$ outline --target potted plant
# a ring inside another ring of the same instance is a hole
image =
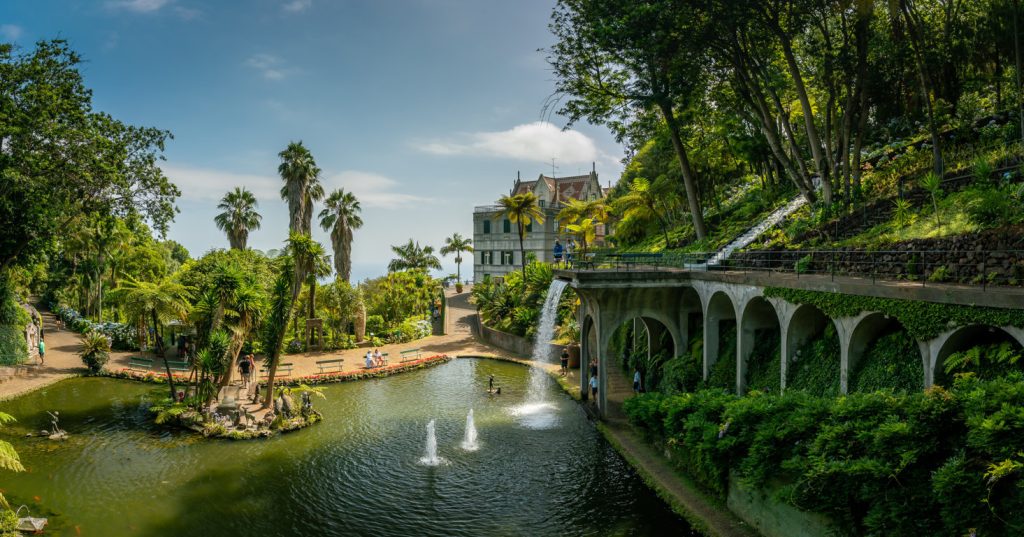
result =
[[[90,372],[94,374],[98,373],[109,359],[109,354],[111,347],[110,341],[104,334],[94,331],[90,331],[82,336],[82,349],[80,353],[82,361],[88,368]]]

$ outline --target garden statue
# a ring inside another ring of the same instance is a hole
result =
[[[50,412],[46,411],[51,417],[51,429],[49,432],[48,436],[50,440],[65,440],[67,437],[67,433],[59,427],[59,411]]]

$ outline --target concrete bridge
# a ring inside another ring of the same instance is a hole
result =
[[[621,401],[631,394],[631,376],[620,372],[620,364],[610,360],[609,344],[614,331],[628,322],[642,322],[648,333],[648,352],[655,353],[670,345],[667,353],[672,358],[686,352],[691,335],[700,334],[703,338],[702,376],[706,380],[719,355],[719,324],[730,321],[736,324],[735,388],[738,394],[746,390],[747,364],[754,347],[755,334],[778,334],[781,365],[780,387],[786,388],[787,369],[800,346],[820,334],[829,322],[834,325],[840,344],[840,392],[847,393],[853,368],[875,340],[902,327],[898,321],[879,312],[865,311],[851,317],[830,318],[816,307],[763,296],[766,286],[953,304],[1024,309],[1024,289],[950,285],[923,285],[919,282],[874,281],[860,278],[797,275],[782,273],[640,269],[629,271],[582,270],[556,271],[556,278],[567,280],[580,296],[581,367],[585,368],[592,359],[597,361],[599,373],[598,408],[605,418],[619,417]],[[922,389],[931,386],[946,357],[992,337],[1013,341],[1024,347],[1024,329],[1011,326],[953,326],[932,339],[916,342],[924,373]],[[589,394],[589,373],[580,374],[582,393]]]

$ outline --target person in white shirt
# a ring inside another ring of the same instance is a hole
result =
[[[641,376],[640,371],[636,367],[633,379],[633,390],[635,394],[639,394],[641,390]]]
[[[372,352],[369,349],[366,353],[365,358],[365,364],[368,369],[373,367],[374,365]]]

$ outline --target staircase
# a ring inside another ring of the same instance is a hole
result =
[[[776,210],[769,215],[756,225],[749,229],[735,240],[728,244],[706,261],[707,267],[717,266],[727,259],[735,251],[747,246],[763,233],[806,204],[806,198],[799,195],[784,206]]]

